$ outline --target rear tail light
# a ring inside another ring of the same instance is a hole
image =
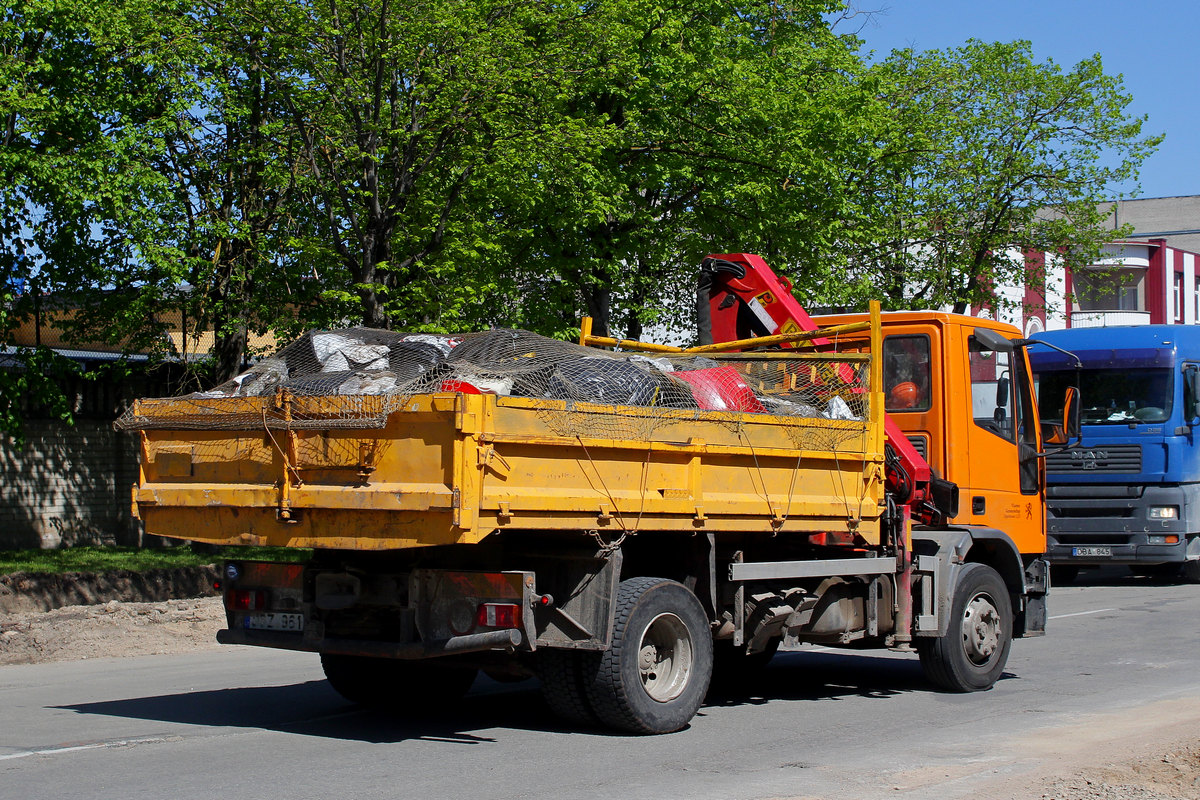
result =
[[[516,604],[484,603],[479,605],[475,624],[479,627],[500,628],[519,628],[521,619],[520,606]]]
[[[265,590],[243,589],[230,589],[226,596],[226,607],[234,611],[253,611],[265,609],[267,605],[267,595]]]

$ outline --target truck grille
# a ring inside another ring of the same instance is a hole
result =
[[[1073,449],[1048,456],[1046,468],[1049,473],[1136,473],[1141,471],[1142,459],[1141,447],[1137,443],[1099,447]]]
[[[1111,534],[1099,533],[1067,534],[1061,533],[1054,533],[1053,536],[1059,545],[1126,545],[1132,543],[1130,534],[1118,533]]]

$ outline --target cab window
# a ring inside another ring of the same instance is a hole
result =
[[[973,335],[969,339],[969,349],[972,413],[976,425],[1009,441],[1016,442],[1016,422],[1014,418],[1013,385],[1013,372],[1009,354],[984,350]]]
[[[929,411],[931,402],[930,341],[928,334],[914,335],[890,335],[883,341],[883,374],[886,397],[885,409],[889,412],[914,412]]]

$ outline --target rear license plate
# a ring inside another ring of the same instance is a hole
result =
[[[1072,555],[1078,557],[1094,557],[1098,556],[1105,557],[1112,557],[1112,547],[1072,547]]]
[[[304,615],[299,613],[268,612],[248,615],[242,620],[244,629],[287,631],[293,631],[300,632],[304,630]]]

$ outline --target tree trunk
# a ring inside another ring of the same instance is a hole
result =
[[[582,286],[581,291],[588,314],[593,319],[592,328],[593,335],[606,337],[610,336],[611,293],[607,286],[598,285]]]

